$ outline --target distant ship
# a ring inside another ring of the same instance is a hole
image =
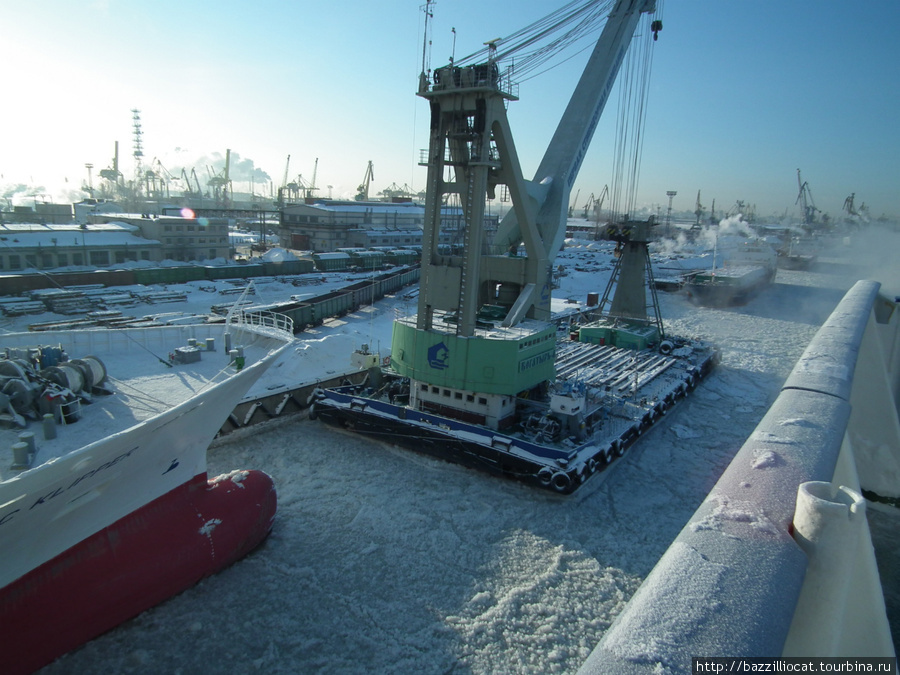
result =
[[[814,251],[813,246],[813,242],[789,235],[787,238],[787,245],[780,247],[777,253],[777,264],[779,268],[793,270],[805,270],[810,268],[817,260],[817,255]]]
[[[774,281],[777,269],[777,257],[775,251],[762,241],[750,244],[745,244],[727,256],[723,267],[717,269],[714,262],[713,269],[696,273],[684,284],[684,289],[691,301],[704,306],[723,307],[742,305],[749,301]]]
[[[218,324],[114,330],[91,330],[12,334],[0,337],[0,423],[4,448],[12,449],[12,466],[8,454],[0,469],[0,626],[4,641],[3,672],[28,673],[238,560],[261,542],[272,527],[277,499],[271,478],[261,471],[237,471],[209,480],[206,471],[206,449],[240,399],[293,340],[291,321],[276,314],[238,314],[234,319]]]

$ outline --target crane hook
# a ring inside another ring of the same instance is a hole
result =
[[[653,38],[655,42],[658,38],[658,33],[663,29],[663,25],[661,20],[657,19],[651,23],[651,29],[653,33]]]

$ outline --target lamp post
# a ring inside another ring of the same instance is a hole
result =
[[[671,212],[672,208],[672,202],[673,198],[677,195],[677,191],[670,190],[667,191],[668,201],[667,221],[666,228],[666,236],[668,237],[670,233]]]

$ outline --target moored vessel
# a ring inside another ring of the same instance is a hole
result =
[[[652,282],[648,249],[650,222],[609,227],[622,252],[593,324],[574,326],[554,320],[551,308],[552,261],[564,242],[570,191],[631,40],[641,20],[647,24],[641,32],[647,49],[662,27],[653,2],[619,1],[612,7],[586,67],[532,181],[523,179],[505,108],[516,99],[512,64],[501,70],[503,57],[510,58],[515,49],[497,51],[498,39],[487,43],[487,51],[457,60],[429,74],[423,64],[418,94],[429,101],[431,115],[429,148],[423,156],[428,169],[420,289],[416,316],[394,321],[389,366],[381,368],[376,355],[361,352],[357,360],[370,369],[370,381],[362,386],[320,389],[310,415],[387,439],[398,439],[417,449],[569,494],[611,462],[714,367],[717,351],[702,341],[665,336]],[[456,197],[464,206],[465,232],[462,250],[448,254],[440,248],[441,205]],[[482,214],[499,186],[507,188],[513,203],[494,232],[487,232]],[[610,307],[604,313],[613,279],[617,280]],[[648,289],[655,314],[648,314]]]
[[[134,329],[65,331],[3,335],[0,344],[7,358],[0,362],[2,443],[12,451],[12,463],[0,464],[0,538],[4,551],[0,567],[0,627],[8,646],[4,651],[5,672],[28,673],[242,557],[264,539],[273,522],[277,500],[271,478],[260,471],[238,471],[209,480],[206,471],[206,448],[243,395],[292,341],[292,328],[284,317],[266,313],[236,313],[226,323]]]
[[[762,242],[746,243],[726,256],[724,266],[697,273],[684,285],[684,289],[691,301],[701,305],[716,307],[725,307],[745,304],[771,284],[775,278],[777,270],[776,253],[771,247]]]

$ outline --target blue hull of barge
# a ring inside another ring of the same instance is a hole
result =
[[[570,494],[594,475],[602,472],[683,397],[689,393],[713,368],[716,358],[712,357],[687,373],[683,385],[665,399],[648,408],[613,438],[605,437],[602,442],[591,440],[564,448],[536,443],[517,436],[496,431],[478,425],[415,409],[370,396],[366,385],[354,385],[318,390],[310,412],[311,418],[390,442],[442,459],[518,480],[564,494]]]

